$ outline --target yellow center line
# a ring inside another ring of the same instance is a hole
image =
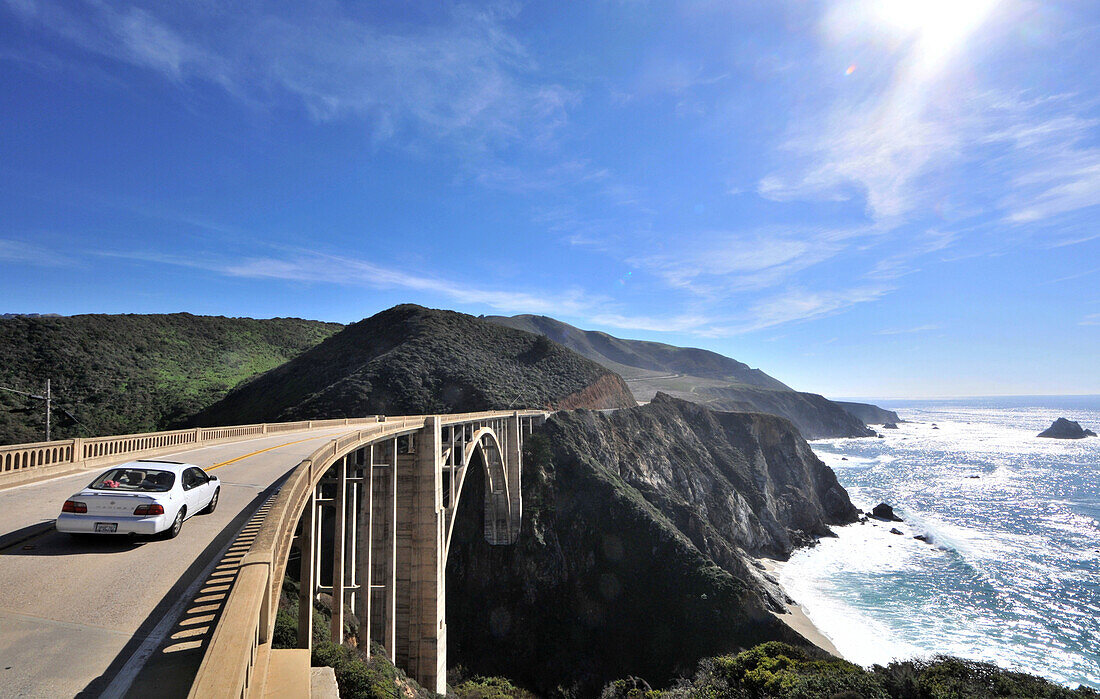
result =
[[[232,464],[247,458],[266,452],[288,446],[318,439],[323,438],[322,435],[281,444],[251,452],[235,458],[215,464],[205,469],[207,471],[214,470],[223,466]]]

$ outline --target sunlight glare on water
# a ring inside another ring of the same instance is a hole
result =
[[[1100,439],[1068,440],[1042,439],[1035,436],[1062,415],[1095,430],[1100,426],[1100,399],[1087,407],[1059,408],[987,403],[917,404],[897,411],[905,421],[897,430],[880,430],[885,439],[838,439],[813,441],[814,452],[832,467],[858,507],[868,510],[882,500],[894,506],[904,523],[869,522],[836,529],[840,537],[795,553],[780,573],[784,586],[846,657],[861,664],[886,663],[892,659],[947,653],[1035,673],[1066,684],[1100,686]],[[931,545],[912,538],[919,533],[931,536]],[[904,535],[889,533],[895,525]]]

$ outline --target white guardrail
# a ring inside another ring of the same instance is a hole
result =
[[[0,446],[0,488],[69,472],[101,466],[125,460],[156,456],[188,448],[246,440],[269,434],[306,431],[321,428],[360,425],[385,421],[384,415],[368,417],[211,427],[148,433],[97,437]]]

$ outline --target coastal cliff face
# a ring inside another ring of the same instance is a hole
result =
[[[792,391],[779,391],[747,386],[702,387],[696,391],[694,399],[716,410],[762,412],[780,416],[792,422],[806,439],[816,439],[836,437],[864,437],[875,435],[862,421],[835,403],[818,394]]]
[[[494,325],[469,315],[403,304],[351,325],[301,356],[244,384],[188,422],[194,425],[231,424],[265,421],[351,417],[373,414],[415,414],[461,412],[515,407],[552,408],[561,404],[598,409],[636,406],[624,380],[603,367],[543,337]]]
[[[832,470],[823,464],[787,420],[767,414],[718,412],[659,393],[645,409],[616,412],[610,415],[571,414],[560,421],[568,427],[552,437],[593,458],[634,488],[676,525],[703,552],[720,563],[735,557],[739,549],[751,554],[785,557],[795,548],[829,532],[827,525],[855,521],[856,511]]]
[[[868,425],[877,424],[881,425],[888,423],[898,424],[903,421],[895,411],[887,410],[872,404],[868,404],[855,402],[837,401],[832,401],[838,405],[858,419]]]
[[[481,538],[483,499],[463,498],[448,563],[447,597],[450,661],[476,673],[506,675],[544,694],[562,688],[589,697],[612,679],[634,674],[659,685],[681,671],[690,674],[697,659],[771,640],[807,643],[768,612],[774,594],[746,560],[746,553],[785,557],[794,546],[829,533],[827,524],[853,521],[857,513],[828,467],[818,461],[792,424],[776,416],[716,412],[660,394],[647,406],[605,414],[583,411],[556,414],[527,441],[523,473],[524,509],[521,537],[515,546],[492,547]],[[480,488],[481,469],[473,469],[466,487]]]
[[[589,409],[597,410],[606,409],[614,409],[636,405],[629,391],[621,377],[610,372],[600,377],[579,391],[575,392],[555,401],[552,407],[558,410]]]

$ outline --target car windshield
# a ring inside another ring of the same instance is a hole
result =
[[[166,492],[172,489],[176,474],[166,471],[124,467],[110,470],[103,474],[90,485],[91,489],[145,492]]]

